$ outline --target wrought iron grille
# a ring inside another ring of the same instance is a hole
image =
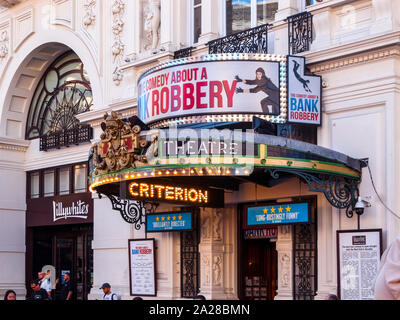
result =
[[[300,224],[294,225],[293,257],[294,256],[293,262],[294,272],[293,274],[294,278],[293,294],[294,300],[314,300],[317,290],[317,232],[316,209],[314,204],[310,214],[310,223],[306,224]]]
[[[86,142],[90,142],[93,137],[93,129],[88,125],[86,126],[81,126],[66,130],[57,132],[50,132],[40,138],[40,151],[47,151],[53,149],[59,149],[62,147],[67,147],[73,145],[78,145]]]
[[[193,220],[195,225],[192,231],[181,232],[181,294],[182,298],[192,298],[196,296],[199,292],[199,275],[200,271],[199,260],[199,247],[200,238],[198,230],[197,225],[198,214],[193,213]]]
[[[192,53],[193,47],[187,47],[189,48],[184,48],[180,50],[175,51],[174,54],[174,59],[179,59],[192,56]]]
[[[209,54],[230,53],[261,53],[268,54],[268,32],[269,24],[265,24],[260,26],[240,32],[229,35],[225,37],[210,41],[208,44],[209,50]]]
[[[313,19],[311,13],[307,12],[301,12],[301,13],[291,16],[287,18],[288,24],[289,54],[296,54],[310,50],[310,46],[312,42],[313,37],[312,22]]]

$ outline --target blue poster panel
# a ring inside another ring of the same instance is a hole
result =
[[[309,222],[309,203],[291,203],[289,204],[280,204],[269,206],[251,207],[247,208],[247,213],[246,222],[247,226],[260,226],[271,225],[286,224],[301,223],[305,223]]]
[[[149,215],[146,216],[146,232],[162,232],[183,231],[192,230],[192,212],[177,212],[175,213],[168,213]]]

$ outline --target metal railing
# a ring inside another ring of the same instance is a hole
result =
[[[286,20],[288,23],[289,54],[296,54],[310,50],[310,48],[313,38],[313,29],[312,22],[313,18],[310,12],[302,12],[295,15],[289,16]]]
[[[179,59],[188,57],[192,56],[192,53],[193,47],[189,47],[185,48],[178,50],[174,52],[174,59]]]
[[[73,145],[78,145],[82,143],[89,142],[93,137],[93,129],[88,125],[86,126],[82,126],[58,132],[52,132],[42,136],[40,139],[40,151],[47,151],[53,149],[59,149],[62,147],[67,147]]]
[[[261,53],[268,54],[268,32],[269,24],[265,24],[260,26],[240,32],[236,33],[217,39],[211,41],[207,44],[209,48],[209,54],[228,53]]]

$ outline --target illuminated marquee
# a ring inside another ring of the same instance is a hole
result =
[[[192,204],[198,206],[220,206],[222,200],[223,205],[224,197],[220,190],[216,190],[207,188],[169,185],[160,184],[143,182],[131,182],[128,187],[129,196],[133,199],[141,199],[151,201],[170,202],[177,203]]]

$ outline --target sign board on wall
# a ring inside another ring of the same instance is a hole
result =
[[[172,212],[168,213],[150,214],[146,215],[146,232],[162,232],[183,231],[187,231],[192,230],[192,212]]]
[[[287,65],[288,63],[288,122],[291,123],[317,125],[321,125],[321,117],[322,113],[321,106],[321,94],[322,80],[320,76],[311,76],[305,75],[305,58],[302,57],[288,56]]]
[[[338,276],[339,296],[341,300],[374,300],[374,294],[373,288],[375,279],[379,270],[380,258],[382,254],[382,229],[377,230],[337,231],[337,246],[338,268]]]
[[[281,63],[277,61],[252,60],[234,61],[217,61],[201,61],[155,69],[148,72],[139,79],[138,88],[139,99],[138,108],[138,116],[146,124],[172,118],[192,116],[232,114],[260,114],[278,116],[282,113],[280,109],[281,101]]]
[[[277,225],[286,224],[301,223],[305,223],[309,222],[309,203],[289,203],[287,204],[281,204],[262,206],[252,207],[248,207],[246,211],[245,218],[245,224],[244,224],[246,228],[266,226],[267,225]]]
[[[157,292],[156,290],[155,267],[155,240],[153,239],[140,240],[139,238],[134,240],[129,240],[129,244],[130,286],[131,296],[156,296]]]
[[[63,196],[59,196],[35,199],[27,199],[27,227],[48,226],[75,224],[82,224],[93,223],[93,201],[91,193],[81,193],[77,194],[72,194]]]

